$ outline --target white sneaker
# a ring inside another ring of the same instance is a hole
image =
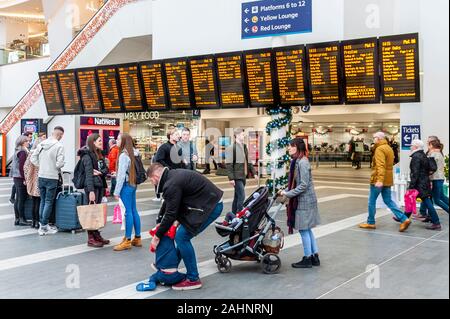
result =
[[[58,230],[56,226],[52,226],[48,225],[48,229],[47,233],[50,234],[55,234],[59,231]]]
[[[156,198],[158,197],[154,198],[153,197],[152,201],[157,202],[161,202],[162,198]]]
[[[39,236],[43,236],[47,234],[49,230],[48,229],[48,225],[42,225],[40,222],[40,226],[38,232]]]

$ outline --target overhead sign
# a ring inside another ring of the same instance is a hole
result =
[[[242,39],[247,39],[259,37],[264,37],[291,34],[312,32],[312,0],[304,0],[300,1],[296,0],[287,1],[273,0],[258,1],[242,3]]]
[[[406,126],[402,126],[402,150],[409,150],[411,146],[412,141],[417,139],[421,140],[421,129],[420,125],[410,125]]]
[[[120,119],[116,118],[112,118],[94,117],[89,117],[81,116],[80,119],[80,125],[97,126],[113,126],[115,127],[120,126]]]

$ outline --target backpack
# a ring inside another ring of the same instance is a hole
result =
[[[429,175],[433,175],[438,169],[436,161],[434,157],[428,157],[429,169]]]
[[[139,156],[135,156],[135,162],[136,180],[136,185],[139,185],[145,182],[147,179],[148,178],[140,155]]]
[[[85,170],[84,165],[82,161],[82,158],[80,158],[80,159],[76,165],[74,172],[74,176],[72,180],[73,183],[75,188],[78,189],[83,189],[85,186],[85,179],[86,181]]]

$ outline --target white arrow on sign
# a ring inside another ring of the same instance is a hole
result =
[[[404,141],[408,143],[411,139],[412,138],[408,135],[407,134],[404,138]]]
[[[244,23],[248,23],[250,21],[247,17],[244,21],[246,22]]]
[[[244,11],[245,13],[249,13],[249,9],[247,7]]]
[[[247,29],[246,27],[244,31],[246,32],[244,33],[246,33],[250,32],[249,31],[248,27]]]

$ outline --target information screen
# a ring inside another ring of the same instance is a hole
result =
[[[64,109],[62,99],[59,91],[57,77],[56,73],[40,73],[39,75],[42,89],[47,110],[48,115],[60,115],[64,114]]]
[[[348,104],[372,104],[380,102],[380,90],[378,60],[378,41],[376,37],[370,39],[366,39],[347,41],[341,43],[344,71],[345,95],[345,102]]]
[[[60,86],[61,92],[62,97],[65,109],[65,114],[82,114],[83,112],[81,105],[81,102],[79,98],[77,83],[76,78],[75,71],[71,70],[72,71],[61,71],[57,73],[58,78]]]
[[[231,53],[229,54],[224,54],[216,56],[220,95],[221,104],[223,108],[243,107],[247,107],[244,88],[243,66],[242,53]]]
[[[247,81],[250,98],[250,105],[253,107],[259,107],[270,106],[274,104],[274,100],[272,74],[272,52],[268,49],[263,51],[252,51],[245,54],[245,59],[247,74]]]
[[[207,56],[205,57],[196,57],[190,58],[190,66],[195,103],[197,108],[219,108],[220,106],[217,91],[214,60],[213,56]]]
[[[162,110],[167,108],[167,99],[165,91],[163,76],[162,62],[145,62],[140,65],[140,69],[143,82],[145,97],[149,110]]]
[[[118,90],[116,74],[116,67],[107,67],[105,68],[98,68],[97,71],[99,82],[99,86],[102,98],[103,106],[105,112],[121,112],[121,104]]]
[[[340,77],[340,63],[339,42],[333,42],[311,45],[307,45],[307,53],[309,64],[310,74],[311,104],[316,105],[338,104],[342,104],[343,100]]]
[[[277,49],[275,51],[276,67],[278,84],[280,101],[280,104],[285,105],[304,105],[309,104],[305,93],[306,73],[305,46],[298,46],[289,48]]]
[[[97,86],[95,69],[85,69],[79,70],[77,72],[78,83],[80,90],[81,101],[83,105],[84,113],[93,114],[97,114],[102,113],[102,109]]]
[[[170,104],[173,109],[191,109],[191,104],[189,87],[187,71],[187,59],[178,59],[176,60],[170,60],[165,63],[166,75],[169,98]]]
[[[382,89],[382,97],[383,103],[393,103],[420,102],[420,82],[419,73],[418,34],[410,34],[380,38],[380,51],[381,67]]]
[[[121,87],[123,105],[126,111],[143,111],[144,109],[139,81],[139,73],[137,64],[133,64],[131,65],[127,65],[119,66],[118,69],[119,76]]]

